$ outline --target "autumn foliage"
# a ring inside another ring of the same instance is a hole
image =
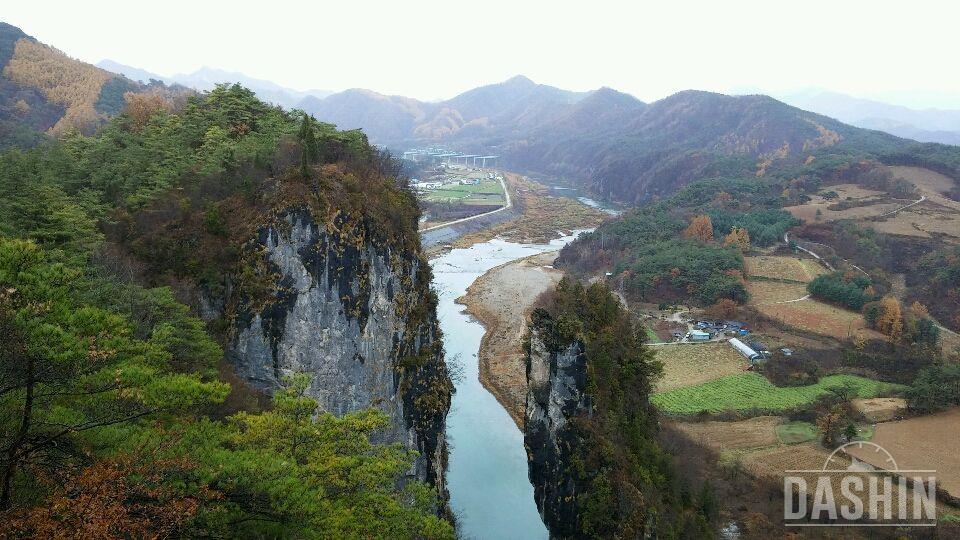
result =
[[[135,129],[140,129],[145,126],[152,116],[159,112],[171,112],[173,108],[172,104],[164,96],[157,92],[141,93],[128,92],[123,95],[126,102],[124,112],[132,121]]]
[[[103,85],[115,75],[94,66],[74,60],[55,48],[42,44],[30,39],[23,38],[16,42],[14,53],[2,74],[17,83],[40,89],[49,100],[65,107],[65,114],[50,130],[52,134],[58,135],[73,130],[85,131],[102,120],[104,116],[95,110]]]
[[[713,228],[711,219],[709,215],[704,214],[695,216],[688,227],[684,230],[684,236],[696,239],[703,243],[707,243],[713,240]]]
[[[196,467],[188,458],[154,460],[152,456],[138,456],[123,453],[117,457],[97,462],[71,475],[61,484],[50,479],[46,482],[55,492],[44,504],[28,509],[9,513],[0,525],[0,537],[45,538],[96,538],[105,539],[170,537],[181,533],[184,526],[205,502],[220,498],[219,494],[204,487],[189,494],[173,487],[172,478],[187,478]]]
[[[724,237],[724,246],[727,247],[735,246],[742,252],[747,252],[750,248],[750,238],[749,233],[746,228],[738,227],[732,227],[730,233]]]
[[[880,302],[880,309],[876,324],[877,329],[882,333],[890,337],[891,341],[898,342],[902,339],[903,329],[903,317],[901,307],[899,301],[890,296],[886,296]]]
[[[718,301],[704,310],[705,315],[712,318],[723,319],[732,319],[736,317],[739,311],[737,302],[725,298]]]

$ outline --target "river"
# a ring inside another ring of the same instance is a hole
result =
[[[522,539],[548,538],[548,532],[537,511],[533,489],[528,478],[528,469],[522,434],[505,410],[479,382],[477,353],[485,330],[481,324],[464,311],[464,306],[454,303],[455,299],[463,295],[470,284],[491,268],[518,259],[546,251],[558,249],[576,236],[566,236],[542,245],[517,244],[498,239],[451,251],[431,260],[435,287],[439,295],[438,316],[443,331],[446,356],[451,363],[455,358],[462,368],[447,421],[447,435],[451,446],[447,478],[451,507],[458,519],[458,530],[463,538]]]

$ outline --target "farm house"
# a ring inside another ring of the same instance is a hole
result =
[[[747,345],[737,338],[731,338],[729,342],[731,346],[752,363],[761,359],[762,359],[762,355]]]
[[[710,334],[706,332],[698,331],[695,330],[689,333],[689,339],[692,341],[708,341],[710,338]]]

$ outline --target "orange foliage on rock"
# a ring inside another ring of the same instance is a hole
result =
[[[713,230],[711,218],[707,215],[701,215],[695,216],[688,227],[684,232],[684,236],[694,238],[704,243],[707,243],[713,240]]]

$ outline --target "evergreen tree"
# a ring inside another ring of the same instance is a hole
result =
[[[319,147],[314,128],[314,121],[311,115],[307,114],[303,114],[298,134],[298,138],[301,144],[301,156],[300,171],[303,178],[310,178],[310,166],[316,163],[319,158]]]

